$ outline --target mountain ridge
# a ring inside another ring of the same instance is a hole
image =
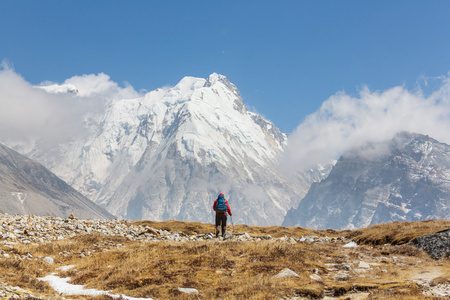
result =
[[[72,214],[78,217],[93,219],[115,218],[109,212],[98,206],[82,195],[43,166],[27,158],[13,150],[1,144],[0,145],[0,201],[2,210],[7,213],[14,214],[27,214],[46,215],[62,217],[67,217]]]
[[[400,132],[392,140],[385,142],[368,144],[364,147],[344,153],[333,168],[328,177],[318,183],[313,184],[305,197],[296,209],[292,209],[288,212],[283,224],[287,226],[299,225],[319,229],[325,228],[342,229],[360,228],[379,223],[397,221],[414,221],[428,219],[448,218],[450,214],[450,146],[439,142],[427,136],[419,134]]]

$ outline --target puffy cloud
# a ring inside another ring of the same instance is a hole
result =
[[[40,140],[43,145],[50,146],[68,137],[85,133],[83,124],[86,120],[86,114],[100,112],[104,109],[105,102],[110,100],[136,97],[140,95],[130,86],[121,87],[116,83],[110,80],[110,77],[104,74],[76,76],[68,79],[62,84],[44,83],[36,87],[29,83],[4,62],[0,66],[0,141],[9,145],[22,145],[26,142]]]
[[[121,87],[115,82],[111,80],[109,76],[103,73],[96,74],[98,75],[93,74],[78,76],[74,76],[68,79],[62,84],[57,84],[46,82],[42,83],[40,87],[46,90],[46,91],[55,93],[62,92],[69,90],[74,91],[74,89],[79,96],[84,97],[98,97],[110,99],[127,99],[139,97],[139,95],[132,86],[127,83],[126,82],[125,87]]]
[[[299,125],[289,138],[288,145],[281,162],[282,168],[288,171],[305,170],[316,164],[325,164],[338,157],[345,151],[355,147],[360,147],[369,142],[374,143],[392,138],[397,132],[404,131],[426,134],[442,142],[450,143],[450,72],[448,76],[440,78],[440,84],[437,90],[425,96],[423,90],[419,88],[415,91],[410,91],[403,87],[394,87],[382,92],[372,92],[366,86],[361,90],[358,97],[354,97],[342,92],[334,95],[324,102],[318,111],[307,117],[303,123]]]

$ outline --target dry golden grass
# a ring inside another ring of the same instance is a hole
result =
[[[308,236],[324,236],[333,237],[344,236],[352,231],[346,230],[334,230],[330,229],[324,230],[314,230],[306,228],[298,227],[268,226],[264,227],[260,226],[251,226],[243,224],[236,224],[234,227],[229,220],[228,222],[226,230],[236,235],[246,232],[255,237],[262,237],[266,235],[270,235],[275,238],[278,238],[286,236],[293,237]],[[166,230],[172,232],[178,231],[189,235],[206,234],[214,231],[214,225],[205,223],[179,221],[175,220],[163,221],[137,221],[133,224],[140,225],[153,227],[151,228]]]
[[[450,228],[450,221],[439,220],[437,221],[405,222],[384,223],[353,231],[348,234],[347,238],[351,239],[359,244],[380,245],[386,244],[399,245],[407,243],[418,237]]]
[[[60,266],[75,265],[76,270],[58,271],[61,277],[71,277],[71,283],[135,297],[150,297],[156,299],[276,299],[302,296],[312,298],[320,298],[327,294],[338,296],[361,292],[369,293],[369,299],[427,299],[413,280],[419,276],[429,276],[432,284],[437,285],[450,282],[450,261],[446,259],[437,263],[422,251],[408,245],[401,245],[397,247],[381,248],[372,246],[386,243],[401,244],[415,237],[414,231],[430,233],[450,227],[450,222],[435,221],[427,222],[383,224],[355,231],[317,231],[295,227],[263,227],[236,225],[235,233],[247,232],[255,237],[269,234],[273,237],[312,235],[323,236],[351,236],[356,242],[367,244],[356,248],[344,248],[340,243],[293,244],[276,240],[263,240],[259,242],[244,242],[211,240],[199,242],[132,242],[124,238],[87,235],[41,245],[16,245],[11,248],[0,246],[7,253],[18,255],[32,254],[33,258],[53,257],[55,265],[48,265],[41,260],[23,260],[0,257],[0,281],[32,290],[35,294],[55,294],[47,284],[36,279],[54,272]],[[159,222],[139,221],[138,224],[171,231],[180,231],[189,235],[207,233],[213,230],[212,225],[208,224],[175,221]],[[347,280],[341,281],[333,276],[341,270],[332,271],[328,264],[344,264],[352,264],[352,274]],[[374,262],[373,268],[361,274],[353,273],[358,267],[358,261]],[[273,277],[286,267],[297,273],[300,277],[278,278]],[[178,291],[178,287],[198,289],[200,294],[185,294]],[[316,270],[324,282],[316,282],[309,277]],[[81,297],[85,299],[112,299],[107,296],[97,297]],[[92,253],[85,257],[80,257],[81,253]]]
[[[195,243],[163,243],[131,244],[126,248],[102,253],[86,258],[77,264],[77,272],[73,276],[72,282],[78,284],[85,284],[89,286],[137,297],[150,297],[160,299],[170,299],[187,296],[177,291],[178,287],[199,289],[201,298],[210,299],[222,297],[226,299],[246,298],[259,299],[274,299],[284,295],[295,295],[301,292],[308,294],[319,295],[323,292],[323,286],[312,281],[309,277],[313,269],[321,265],[316,263],[321,255],[333,255],[327,248],[319,249],[315,247],[295,246],[285,243],[263,241],[258,243],[226,242],[205,242]],[[287,267],[299,273],[300,278],[277,279],[272,277]]]

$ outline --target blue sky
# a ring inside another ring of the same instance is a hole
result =
[[[104,73],[120,84],[127,82],[137,90],[152,90],[163,86],[176,84],[184,76],[206,77],[214,72],[226,75],[240,90],[246,104],[273,122],[284,132],[291,132],[309,115],[317,111],[323,102],[339,91],[356,96],[365,84],[373,91],[383,91],[402,84],[409,90],[415,89],[417,80],[423,76],[427,78],[446,76],[450,69],[450,1],[183,1],[14,1],[0,0],[0,60],[7,60],[26,81],[35,84],[45,81],[61,82],[75,75]]]

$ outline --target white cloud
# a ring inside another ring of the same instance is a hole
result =
[[[0,65],[0,141],[10,145],[39,140],[48,146],[68,137],[84,133],[83,121],[86,113],[100,112],[104,107],[106,101],[118,99],[139,97],[138,93],[128,84],[123,87],[114,82],[106,74],[75,76],[68,79],[62,84],[48,83],[43,83],[37,88],[29,83],[4,62]],[[67,89],[77,89],[77,95],[66,93]]]
[[[128,99],[135,98],[140,96],[129,83],[124,83],[125,87],[120,87],[117,83],[111,80],[109,76],[103,73],[93,74],[78,76],[74,76],[66,80],[61,84],[50,82],[44,82],[39,85],[39,88],[43,89],[50,93],[64,93],[68,91],[76,92],[77,95],[81,97],[96,98],[111,99],[115,100],[120,99]]]
[[[448,77],[441,77],[439,88],[426,97],[422,90],[410,91],[403,87],[395,87],[382,92],[372,92],[365,86],[360,92],[359,97],[353,97],[344,93],[337,93],[324,102],[319,110],[305,119],[289,137],[288,146],[282,160],[282,168],[291,171],[307,169],[318,163],[323,164],[337,158],[345,151],[355,147],[359,147],[368,142],[377,142],[392,138],[397,132],[404,131],[426,134],[442,142],[450,143],[450,72]]]
[[[93,74],[78,76],[74,76],[66,80],[65,80],[64,84],[76,86],[80,96],[87,97],[96,97],[100,96],[105,98],[114,99],[126,99],[135,98],[140,96],[134,89],[132,86],[125,82],[125,87],[121,87],[115,82],[110,80],[109,76],[103,73],[96,74],[98,75]]]

